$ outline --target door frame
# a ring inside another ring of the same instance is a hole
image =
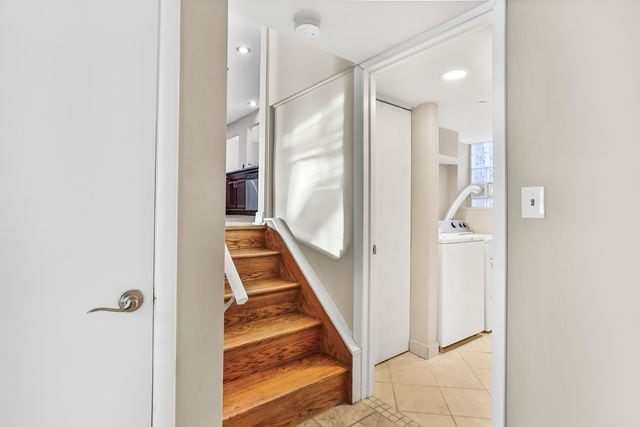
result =
[[[372,123],[375,118],[375,102],[376,98],[375,73],[388,69],[417,54],[422,53],[437,45],[480,26],[491,26],[493,30],[493,100],[494,172],[498,185],[494,185],[494,197],[495,203],[493,219],[496,262],[495,316],[493,333],[492,408],[492,427],[502,427],[506,426],[506,381],[507,263],[506,132],[506,0],[494,0],[481,5],[450,21],[384,52],[356,67],[355,91],[359,102],[355,102],[355,178],[355,230],[362,230],[363,234],[355,233],[356,257],[356,266],[360,265],[362,269],[356,269],[354,280],[354,336],[362,349],[362,370],[359,376],[354,372],[354,379],[360,376],[362,396],[366,397],[372,395],[374,382],[373,355],[374,349],[372,289],[371,216],[372,187],[371,172]]]
[[[177,268],[178,214],[178,171],[180,76],[181,0],[159,0],[158,38],[158,80],[157,109],[155,214],[153,322],[152,381],[152,403],[151,426],[156,427],[174,427],[176,410],[176,358]]]

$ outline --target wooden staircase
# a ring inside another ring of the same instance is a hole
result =
[[[243,305],[232,304],[225,313],[223,426],[278,426],[291,424],[344,401],[350,401],[351,389],[351,355],[277,232],[264,226],[243,226],[226,228],[226,242],[250,300]],[[225,302],[233,296],[229,287],[225,282]]]

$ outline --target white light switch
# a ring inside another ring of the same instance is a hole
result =
[[[522,187],[522,218],[545,219],[544,187],[540,186],[538,187]]]

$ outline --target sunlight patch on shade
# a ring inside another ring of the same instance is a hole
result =
[[[352,225],[353,170],[352,166],[353,152],[352,112],[353,75],[347,75],[277,107],[275,111],[274,130],[274,205],[275,215],[284,219],[298,240],[336,259],[343,255],[350,244]]]

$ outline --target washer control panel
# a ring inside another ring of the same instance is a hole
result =
[[[457,220],[452,220],[444,221],[439,221],[439,233],[454,233],[458,234],[463,233],[470,233],[472,232],[470,228],[463,220]]]

